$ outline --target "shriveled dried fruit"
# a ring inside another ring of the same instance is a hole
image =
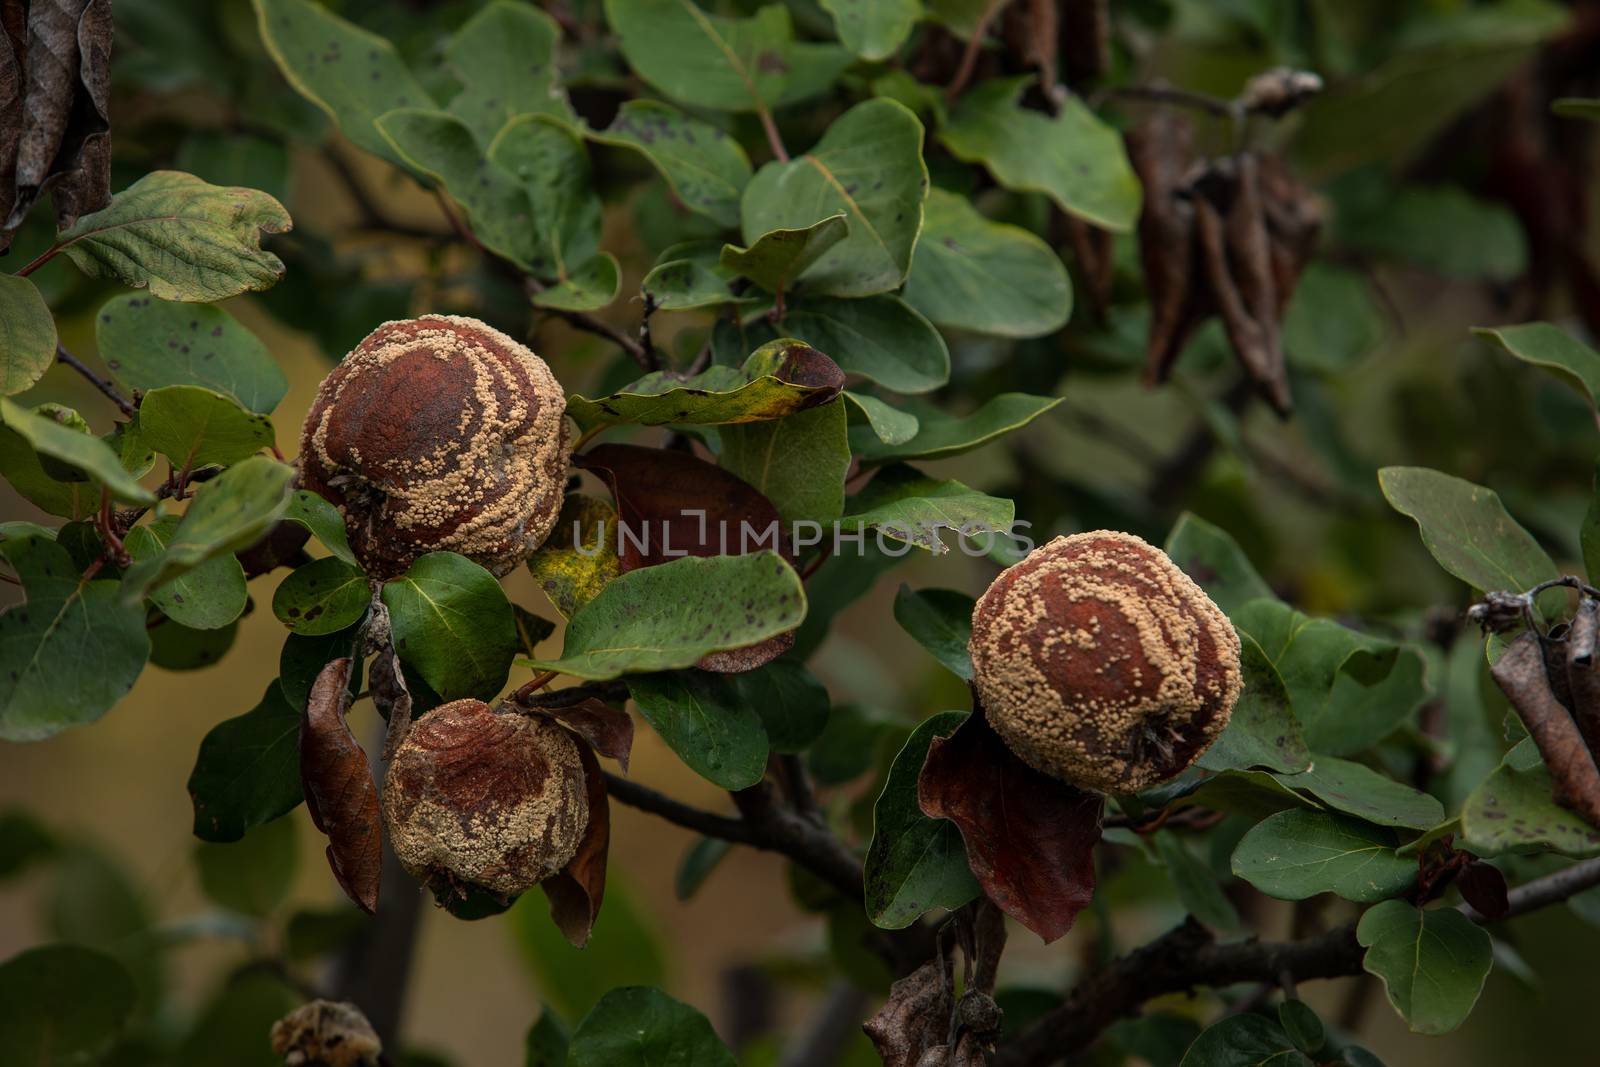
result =
[[[420,555],[440,550],[457,551],[501,576],[520,564],[549,534],[562,503],[567,457],[563,391],[542,359],[510,337],[474,319],[438,315],[384,324],[362,341],[324,381],[303,427],[302,484],[337,505],[345,517],[351,547],[368,573],[380,578],[396,576]]]
[[[976,604],[970,645],[977,693],[996,733],[1028,765],[1080,787],[1110,793],[1131,793],[1175,776],[1195,761],[1226,725],[1241,688],[1240,640],[1222,611],[1165,554],[1133,534],[1097,531],[1054,539],[1000,575]]]
[[[284,1058],[285,1067],[373,1067],[381,1062],[382,1043],[369,1022],[355,1004],[318,999],[303,1005],[272,1025],[270,1037],[273,1051]]]
[[[563,868],[574,856],[589,821],[588,792],[577,744],[565,729],[544,716],[495,711],[481,701],[466,699],[441,705],[415,721],[386,773],[383,789],[384,821],[390,844],[406,869],[444,901],[475,888],[506,898],[520,894]]]

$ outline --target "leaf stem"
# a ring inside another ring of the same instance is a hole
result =
[[[756,103],[756,112],[762,125],[770,148],[776,158],[782,162],[789,162],[791,158],[782,140],[773,116],[766,104],[757,98]]]
[[[653,348],[648,348],[637,339],[609,324],[586,313],[558,309],[539,307],[539,310],[561,319],[577,329],[600,336],[623,348],[644,371],[652,372],[660,369],[659,360]],[[530,297],[544,291],[547,287],[533,276],[524,276],[524,287]]]
[[[26,277],[54,258],[67,245],[59,243],[53,245],[15,272],[16,277]]]
[[[75,370],[99,391],[113,402],[128,417],[134,416],[137,410],[136,406],[124,397],[120,393],[110,381],[94,373],[88,366],[58,343],[56,350],[57,361]]]
[[[971,79],[982,44],[993,21],[1008,0],[989,0],[975,25],[971,36],[964,51],[959,65],[946,90],[946,100],[951,103],[958,97]]]

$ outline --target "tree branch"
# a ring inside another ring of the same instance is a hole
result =
[[[644,371],[651,372],[660,369],[659,360],[653,348],[648,348],[639,340],[587,313],[535,306],[541,311],[559,318],[577,329],[600,336],[623,348]],[[540,281],[530,276],[524,276],[524,286],[530,297],[544,291],[547,287]]]
[[[58,343],[56,347],[56,357],[58,362],[71,368],[77,372],[99,391],[114,403],[124,415],[131,417],[135,415],[137,410],[134,404],[124,397],[109,380],[101,377],[93,372],[88,366]]]

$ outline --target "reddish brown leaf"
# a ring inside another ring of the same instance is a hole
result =
[[[599,754],[617,761],[623,771],[627,774],[634,733],[634,722],[626,711],[609,706],[599,699],[589,696],[575,702],[561,690],[536,694],[515,703],[517,708],[556,719],[585,740]]]
[[[863,1024],[863,1029],[875,1047],[884,1067],[918,1067],[930,1050],[947,1046],[953,1007],[951,980],[938,959],[930,960],[908,975],[893,982],[887,1002],[878,1012]]]
[[[785,654],[794,646],[795,632],[788,631],[753,645],[711,653],[702,658],[696,665],[701,669],[722,674],[741,673],[757,669]]]
[[[1510,643],[1491,669],[1491,675],[1505,694],[1535,742],[1553,781],[1553,799],[1594,826],[1600,827],[1600,773],[1571,715],[1555,696],[1547,670],[1540,635],[1529,629]]]
[[[1203,278],[1194,262],[1193,207],[1180,194],[1192,152],[1193,128],[1186,120],[1165,109],[1157,109],[1126,138],[1130,159],[1144,189],[1144,205],[1138,228],[1139,246],[1151,312],[1147,351],[1146,383],[1164,382],[1189,336],[1206,312]]]
[[[1475,860],[1467,866],[1460,876],[1457,883],[1463,897],[1470,906],[1485,917],[1492,920],[1502,918],[1509,910],[1508,890],[1504,874],[1493,865]]]
[[[804,387],[828,391],[814,394],[806,399],[804,408],[817,407],[832,400],[845,385],[845,373],[830,357],[814,348],[800,343],[790,343],[783,348],[781,355],[771,367],[751,367],[752,371],[769,374],[783,381]]]
[[[14,198],[17,154],[24,124],[24,106],[26,91],[26,11],[22,0],[0,0],[0,231],[5,220],[10,215]],[[3,252],[9,243],[9,233],[0,232],[0,248]]]
[[[328,837],[327,858],[336,879],[349,898],[368,913],[376,912],[382,857],[379,797],[364,751],[354,738],[344,717],[351,698],[347,687],[353,660],[343,657],[327,664],[315,680],[302,720],[299,743],[302,784],[314,826]]]
[[[609,842],[609,803],[603,776],[594,753],[587,745],[577,745],[588,788],[589,824],[575,854],[561,871],[539,883],[550,902],[552,919],[572,946],[580,948],[585,946],[603,901]]]
[[[244,569],[247,578],[253,578],[305,557],[303,551],[310,537],[310,530],[302,524],[285,520],[277,523],[259,540],[246,548],[239,550],[236,555]]]
[[[396,651],[391,638],[374,658],[370,670],[369,682],[374,703],[387,720],[387,727],[382,761],[387,765],[410,732],[413,714],[413,701]]]
[[[1078,913],[1090,903],[1095,885],[1093,849],[1099,841],[1104,798],[1038,772],[1015,756],[988,724],[980,706],[949,738],[936,738],[931,745],[918,782],[919,804],[928,817],[952,819],[961,831],[971,869],[988,896],[999,908],[1050,943],[1070,930]]]

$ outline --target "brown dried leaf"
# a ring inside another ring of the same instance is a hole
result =
[[[1504,874],[1493,865],[1480,861],[1474,861],[1464,869],[1457,882],[1463,898],[1470,906],[1486,918],[1493,920],[1503,918],[1509,910],[1508,888]]]
[[[863,1029],[875,1047],[884,1067],[918,1067],[932,1049],[942,1049],[947,1045],[953,1007],[951,986],[939,959],[926,962],[910,974],[893,982],[887,1002],[879,1011],[863,1024]]]
[[[609,803],[603,777],[594,753],[587,745],[578,745],[578,750],[583,766],[588,789],[589,823],[575,855],[561,871],[539,883],[550,902],[552,919],[569,942],[578,949],[585,946],[601,907],[604,894],[609,841]]]
[[[1554,800],[1594,826],[1600,827],[1600,773],[1571,715],[1557,699],[1547,674],[1540,636],[1529,629],[1510,643],[1491,669],[1491,676],[1505,693],[1534,740],[1553,781]]]
[[[15,195],[15,178],[17,155],[24,125],[24,107],[26,91],[26,10],[22,0],[0,0],[0,223],[10,215]],[[9,232],[0,231],[0,253],[9,245]]]
[[[624,773],[628,771],[634,732],[634,721],[626,711],[611,707],[595,696],[575,700],[563,690],[546,693],[538,693],[517,702],[515,706],[521,710],[546,716],[557,720],[584,739],[599,754],[617,761]]]
[[[374,1067],[381,1062],[382,1044],[371,1023],[354,1003],[317,999],[300,1006],[273,1024],[270,1034],[271,1047],[276,1054],[285,1058],[286,1064],[311,1065],[339,1065],[343,1067]]]
[[[1008,5],[1003,15],[1002,32],[1008,49],[1022,60],[1022,64],[1038,70],[1041,86],[1048,92],[1057,85],[1057,54],[1060,32],[1056,0],[1026,0]]]
[[[1157,109],[1126,137],[1130,160],[1144,189],[1144,205],[1138,228],[1140,253],[1151,309],[1145,380],[1149,385],[1165,381],[1194,328],[1208,311],[1203,278],[1194,262],[1194,221],[1192,204],[1180,195],[1192,153],[1193,128],[1188,121],[1168,110]]]
[[[1050,943],[1066,933],[1092,898],[1095,885],[1093,850],[1099,839],[1104,798],[1038,772],[1015,756],[989,725],[980,707],[953,734],[933,741],[918,781],[918,800],[925,815],[953,820],[961,831],[971,869],[988,897],[1002,910]]]
[[[413,715],[413,701],[391,636],[373,659],[369,674],[369,683],[374,703],[387,720],[387,727],[382,761],[387,765],[410,731]]]
[[[376,911],[382,859],[379,797],[364,751],[356,741],[344,716],[350,701],[348,682],[353,664],[347,656],[327,663],[314,682],[302,719],[299,748],[302,783],[309,812],[316,828],[328,837],[327,858],[336,879],[349,898],[369,914]]]
[[[788,631],[751,646],[711,653],[702,658],[697,664],[700,669],[723,674],[741,673],[757,669],[778,658],[794,647],[795,631]]]

